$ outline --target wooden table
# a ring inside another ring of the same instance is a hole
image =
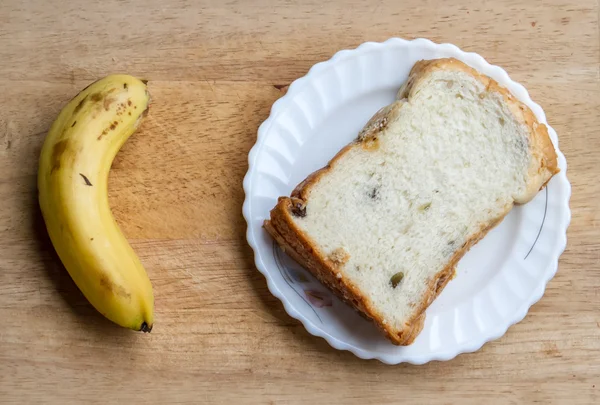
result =
[[[158,0],[84,2],[3,0],[0,4],[0,326],[0,402],[177,403],[330,403],[334,404],[439,403],[479,404],[484,400],[506,403],[598,403],[600,399],[600,163],[600,63],[599,8],[597,0],[396,1],[321,1],[275,2]],[[391,37],[427,37],[437,42],[451,42],[507,69],[545,109],[569,163],[568,175],[573,187],[569,245],[543,299],[502,338],[446,363],[388,366],[333,349],[323,340],[309,335],[299,322],[286,315],[280,302],[270,294],[245,239],[242,180],[247,168],[247,153],[255,141],[257,128],[289,83],[338,50],[354,47],[367,40],[381,41]],[[108,323],[87,303],[55,256],[41,219],[36,198],[37,158],[47,129],[63,105],[88,83],[111,72],[125,72],[149,79],[154,102],[148,119],[117,156],[110,179],[110,200],[116,217],[144,263],[154,285],[157,321],[152,334],[133,333]]]

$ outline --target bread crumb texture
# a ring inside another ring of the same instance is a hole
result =
[[[379,133],[369,135],[369,142],[377,139],[378,148],[351,148],[336,161],[334,168],[312,186],[305,206],[306,216],[294,218],[297,224],[338,267],[337,278],[345,277],[364,294],[382,318],[395,328],[402,329],[430,288],[429,283],[459,249],[491,219],[502,216],[513,204],[514,196],[524,193],[530,157],[528,128],[511,113],[501,94],[487,91],[485,85],[468,73],[454,70],[437,70],[423,78],[413,90],[409,101],[402,100],[387,108],[387,113],[396,107],[396,112],[385,116],[384,121],[372,125]],[[400,283],[390,283],[391,279],[398,273],[404,274]]]

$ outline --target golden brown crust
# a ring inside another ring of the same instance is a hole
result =
[[[468,250],[480,240],[494,227],[501,222],[511,207],[507,207],[504,213],[472,236],[460,249],[456,251],[444,269],[431,279],[427,290],[420,304],[416,306],[413,313],[402,330],[398,330],[385,323],[383,316],[376,311],[372,306],[369,299],[365,296],[345,278],[338,278],[336,269],[337,263],[323,256],[316,247],[315,243],[300,229],[296,226],[290,213],[292,208],[291,200],[282,196],[276,206],[271,212],[271,219],[265,221],[264,227],[287,254],[310,272],[341,299],[356,309],[368,319],[373,320],[378,328],[383,331],[388,339],[397,345],[407,345],[411,344],[423,328],[425,317],[425,311],[455,275],[455,266]]]
[[[312,187],[323,176],[334,167],[337,161],[352,148],[360,145],[369,149],[376,145],[379,132],[391,121],[396,118],[404,102],[400,100],[378,111],[366,125],[355,141],[345,147],[323,168],[308,176],[292,193],[291,198],[281,197],[271,212],[270,220],[265,221],[265,228],[287,254],[308,270],[339,297],[358,310],[361,314],[374,322],[395,345],[410,345],[423,328],[426,310],[455,274],[455,266],[468,250],[480,240],[505,217],[512,208],[512,204],[507,205],[502,215],[483,225],[479,231],[469,237],[462,247],[455,252],[445,267],[430,280],[427,291],[402,329],[398,329],[386,323],[382,315],[377,312],[368,298],[337,270],[339,264],[322,254],[309,236],[296,225],[293,218],[295,206],[306,204]],[[539,123],[529,108],[517,100],[505,89],[501,87],[493,80],[479,73],[456,59],[440,59],[418,62],[413,68],[406,83],[399,91],[398,98],[410,98],[412,90],[435,69],[460,70],[470,74],[485,85],[487,91],[492,91],[500,94],[518,120],[529,128],[530,136],[529,148],[532,158],[527,189],[523,196],[515,196],[515,203],[525,203],[534,196],[558,170],[555,151],[545,125]]]

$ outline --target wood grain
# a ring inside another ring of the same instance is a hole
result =
[[[416,403],[554,403],[587,404],[600,402],[600,166],[600,55],[599,8],[597,0],[391,1],[211,1],[169,0],[83,2],[3,0],[0,4],[0,321],[0,402],[13,403],[148,403]],[[247,169],[247,153],[255,141],[257,128],[284,87],[339,49],[354,47],[367,40],[380,41],[392,36],[427,37],[437,42],[451,42],[504,67],[514,79],[526,85],[534,100],[544,107],[570,165],[568,175],[573,187],[568,247],[543,299],[502,338],[448,362],[390,367],[334,350],[287,315],[254,266],[252,253],[244,239],[242,179]],[[120,152],[110,177],[110,200],[116,216],[146,267],[156,290],[156,328],[148,336],[123,330],[103,319],[83,298],[54,254],[36,204],[37,157],[47,129],[65,102],[91,81],[112,72],[125,72],[149,79],[154,102],[147,120]]]

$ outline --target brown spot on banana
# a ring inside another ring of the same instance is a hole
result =
[[[74,109],[73,114],[75,114],[79,112],[85,103],[87,99],[88,96],[85,96],[77,105]]]
[[[102,275],[100,279],[100,286],[105,289],[108,293],[120,296],[124,298],[130,299],[131,295],[121,286],[116,284],[112,281],[106,276]]]
[[[90,100],[93,102],[99,102],[102,98],[102,96],[100,92],[95,92],[97,93],[93,93],[90,97]]]
[[[104,99],[103,106],[106,111],[109,111],[111,104],[113,104],[116,100],[116,98],[112,97],[107,97]]]
[[[81,177],[82,177],[84,181],[86,186],[93,186],[91,182],[89,180],[84,174],[80,173],[79,173]]]
[[[56,170],[60,169],[61,165],[61,161],[64,154],[67,149],[69,143],[68,140],[61,140],[54,145],[52,150],[51,161],[51,168],[50,172],[51,174]]]

